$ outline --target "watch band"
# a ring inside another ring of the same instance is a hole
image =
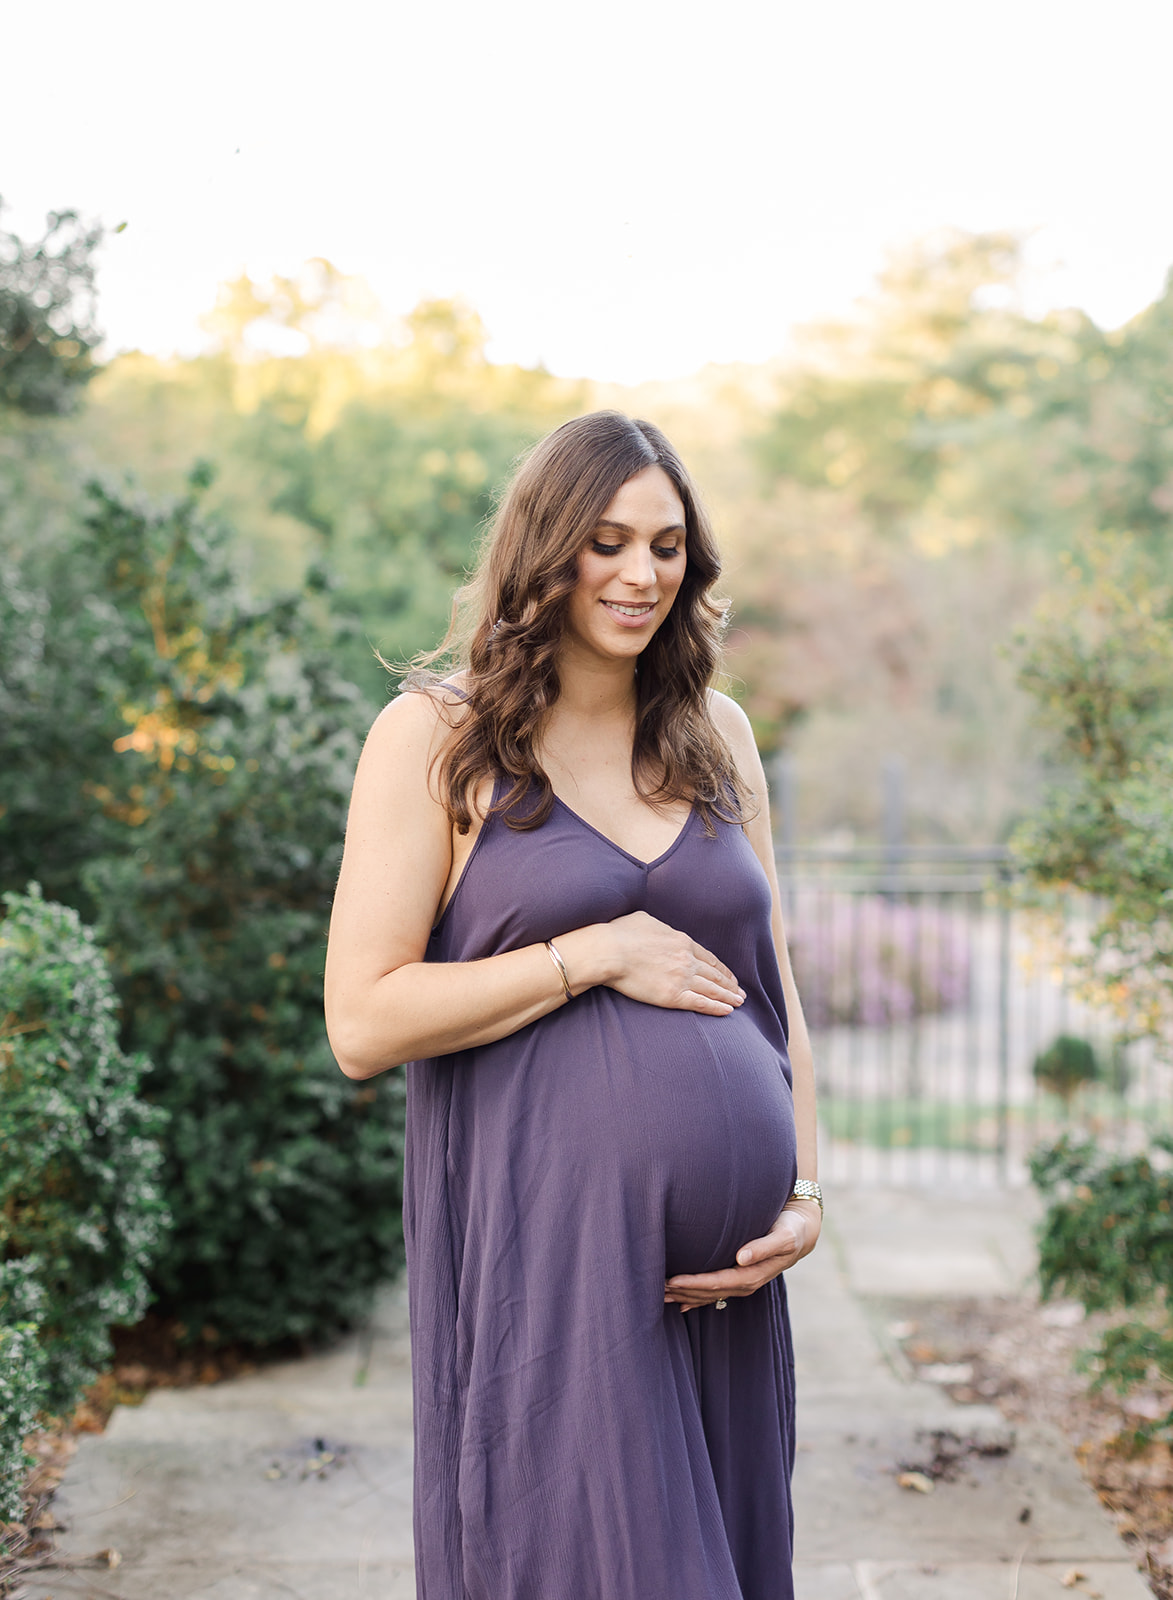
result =
[[[814,1200],[819,1206],[820,1212],[823,1212],[824,1206],[822,1190],[818,1182],[811,1180],[799,1178],[795,1182],[791,1198]]]

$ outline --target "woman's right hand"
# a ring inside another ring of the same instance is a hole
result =
[[[665,1008],[690,1010],[716,1016],[727,1015],[742,1004],[746,996],[733,973],[712,953],[681,932],[640,910],[590,930],[604,940],[606,973],[603,983],[634,1000]]]

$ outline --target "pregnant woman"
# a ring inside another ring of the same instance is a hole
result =
[[[720,568],[711,529],[681,461],[657,428],[608,411],[575,419],[540,442],[517,473],[438,659],[456,663],[446,677],[421,669],[373,725],[356,778],[327,960],[327,1019],[337,1059],[348,1076],[365,1079],[407,1061],[405,1200],[414,1383],[416,1572],[420,1600],[790,1600],[793,1368],[782,1273],[815,1246],[821,1218],[811,1057],[782,933],[763,772],[746,717],[712,686],[724,609],[710,594]]]

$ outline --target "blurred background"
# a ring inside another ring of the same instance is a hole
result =
[[[351,774],[364,729],[395,686],[374,655],[400,660],[437,642],[494,500],[522,449],[568,416],[611,405],[663,425],[693,469],[717,519],[733,610],[727,685],[749,711],[771,773],[797,963],[821,1043],[830,1154],[855,1176],[921,1151],[999,1179],[1021,1175],[1031,1139],[1079,1115],[1136,1137],[1167,1109],[1168,723],[1173,662],[1167,591],[1173,506],[1173,211],[1166,202],[1171,11],[1154,0],[764,3],[444,6],[78,3],[6,13],[0,171],[0,874],[9,902],[7,1060],[58,1095],[69,1050],[92,1065],[76,1131],[44,1133],[43,1097],[10,1112],[10,1148],[40,1152],[5,1182],[27,1197],[55,1160],[106,1232],[10,1205],[5,1261],[47,1260],[47,1238],[70,1240],[72,1283],[93,1272],[95,1325],[151,1314],[170,1340],[215,1347],[313,1337],[357,1317],[397,1256],[401,1083],[350,1084],[334,1069],[319,1021],[322,950]],[[124,1106],[133,1163],[99,1202],[78,1151],[115,1135],[103,1095]],[[106,964],[92,1004],[105,1044],[67,1044],[76,1010],[61,983],[83,946]],[[0,1314],[47,1319],[10,1274]]]

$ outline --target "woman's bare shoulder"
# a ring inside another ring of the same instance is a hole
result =
[[[747,741],[756,748],[751,724],[743,708],[729,695],[711,687],[708,691],[708,708],[713,724],[732,746],[743,745]]]
[[[760,801],[765,792],[765,779],[760,755],[751,722],[743,708],[730,696],[712,688],[709,692],[709,712],[714,726],[725,741],[741,779]]]
[[[398,693],[375,717],[367,736],[359,766],[360,781],[367,773],[377,777],[381,785],[392,785],[396,791],[420,789],[435,799],[435,768],[454,732],[468,712],[465,699],[448,683],[406,689]]]
[[[373,742],[380,748],[394,748],[405,745],[412,746],[424,739],[429,746],[442,745],[467,714],[467,701],[457,676],[441,682],[407,687],[400,690],[376,716],[368,734],[368,745]]]

